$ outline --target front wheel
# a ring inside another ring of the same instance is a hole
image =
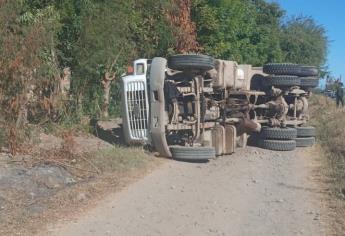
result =
[[[196,71],[205,72],[214,69],[215,65],[214,60],[214,58],[206,55],[177,55],[169,57],[168,62],[168,67],[171,69],[179,71]]]
[[[172,146],[171,145],[170,150],[172,154],[172,158],[176,160],[189,161],[206,161],[210,159],[215,158],[216,154],[215,149],[212,147],[192,147],[176,146]]]

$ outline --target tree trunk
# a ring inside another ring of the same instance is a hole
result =
[[[173,10],[168,13],[168,19],[173,25],[179,29],[177,35],[178,40],[175,46],[175,50],[179,53],[197,52],[201,49],[197,41],[197,32],[195,23],[192,20],[191,14],[192,2],[191,0],[173,0],[173,4],[174,3],[178,10],[179,11]]]
[[[17,118],[16,123],[16,128],[18,128],[22,127],[28,123],[28,104],[30,97],[30,91],[31,93],[29,82],[30,81],[32,80],[32,73],[28,73],[31,74],[27,77],[29,77],[28,81],[23,75],[21,79],[24,83],[23,93],[19,96],[19,109]]]
[[[60,93],[65,97],[67,97],[69,93],[70,89],[70,83],[71,71],[69,67],[65,68],[64,68],[60,81]]]
[[[103,87],[103,102],[102,113],[103,118],[108,118],[109,116],[109,112],[110,94],[111,83],[115,78],[115,72],[111,77],[109,72],[106,72],[104,75],[102,83]]]
[[[25,94],[20,100],[20,105],[17,119],[16,124],[16,128],[19,128],[23,126],[28,123],[28,107],[27,102],[28,104],[27,97]]]

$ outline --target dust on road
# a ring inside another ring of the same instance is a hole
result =
[[[169,161],[157,170],[120,193],[110,196],[95,208],[71,222],[61,222],[56,225],[51,225],[45,234],[70,236],[83,235],[251,235],[326,235],[326,217],[322,211],[323,190],[313,176],[317,176],[316,157],[301,149],[291,152],[274,152],[250,147],[250,148],[238,150],[234,155],[221,157],[208,163],[190,163]]]

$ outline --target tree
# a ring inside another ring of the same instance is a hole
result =
[[[54,52],[55,44],[55,32],[58,27],[57,20],[57,16],[53,8],[49,7],[40,9],[30,8],[26,1],[20,0],[4,0],[0,2],[0,76],[1,80],[0,87],[0,105],[5,108],[2,112],[9,122],[15,122],[17,127],[21,127],[27,122],[28,112],[28,104],[31,97],[41,95],[43,90],[48,89],[49,85],[55,83],[56,76]],[[34,102],[38,104],[40,100]]]
[[[280,29],[279,22],[283,12],[277,4],[273,3],[268,3],[262,0],[247,0],[243,1],[237,0],[220,0],[216,1],[206,0],[195,0],[193,3],[193,19],[196,23],[199,43],[205,49],[205,53],[210,54],[218,58],[234,60],[240,63],[244,63],[256,65],[261,65],[270,61],[280,61],[282,57],[279,41]]]
[[[106,114],[104,110],[109,102],[110,108],[120,105],[120,98],[116,83],[110,83],[114,80],[104,80],[106,74],[112,77],[121,75],[128,64],[137,58],[150,58],[154,56],[166,56],[170,48],[174,48],[175,38],[173,35],[173,27],[168,21],[166,13],[170,5],[169,1],[161,1],[158,3],[153,0],[130,0],[125,2],[118,0],[104,0],[102,1],[92,1],[91,3],[81,7],[80,22],[80,28],[76,42],[73,45],[73,54],[71,62],[72,74],[72,92],[77,100],[82,100],[86,112],[93,115],[99,114],[102,110]],[[113,96],[109,99],[104,99],[105,85],[112,85],[111,89]],[[107,83],[101,83],[101,81],[107,81]],[[113,64],[115,58],[117,63]]]
[[[283,62],[283,53],[280,44],[281,26],[280,22],[285,13],[277,3],[270,3],[264,0],[253,0],[251,1],[255,8],[255,18],[256,24],[255,35],[251,43],[257,45],[257,60],[256,65],[260,65],[265,64],[271,62]]]
[[[309,65],[315,65],[320,67],[324,65],[326,61],[327,53],[328,39],[325,30],[323,26],[317,24],[313,19],[309,17],[294,17],[287,21],[282,27],[281,46],[284,53],[284,57],[285,61],[295,63]]]
[[[201,50],[197,41],[196,26],[194,22],[192,21],[191,16],[192,0],[173,0],[174,4],[173,3],[173,8],[169,11],[168,18],[172,23],[175,28],[176,34],[177,34],[175,47],[174,50],[178,53],[184,53],[197,52]]]

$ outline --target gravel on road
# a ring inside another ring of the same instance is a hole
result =
[[[220,157],[207,163],[188,163],[169,160],[151,174],[131,185],[122,192],[111,195],[83,215],[68,222],[61,221],[57,224],[48,226],[48,235],[55,235],[74,236],[79,235],[176,235],[312,235],[326,235],[326,217],[323,213],[322,208],[323,190],[313,176],[317,173],[317,158],[311,155],[304,149],[300,149],[290,152],[276,152],[250,147],[244,149],[240,149],[233,155]]]

